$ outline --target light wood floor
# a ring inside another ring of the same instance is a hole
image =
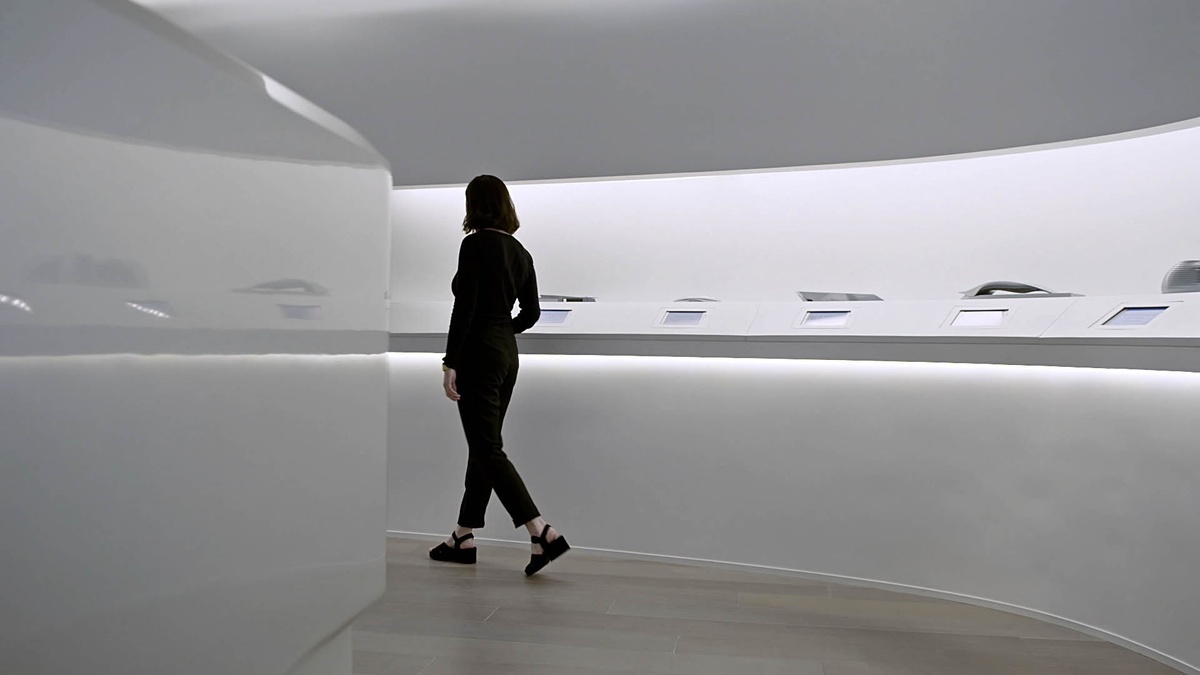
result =
[[[993,610],[915,596],[746,572],[610,558],[573,551],[533,578],[522,576],[528,550],[481,545],[478,566],[459,566],[428,561],[424,552],[437,541],[389,539],[388,589],[384,597],[354,624],[354,672],[363,675],[518,675],[640,673],[762,675],[1172,675],[1178,672],[1137,654],[1066,629]]]

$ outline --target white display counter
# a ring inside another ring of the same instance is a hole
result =
[[[1163,370],[1200,371],[1200,294],[1172,294],[1147,296],[1052,298],[1022,297],[967,299],[953,302],[637,303],[545,303],[540,323],[519,338],[522,353],[616,355],[740,357],[1011,364]],[[442,350],[451,302],[395,303],[391,304],[392,352],[435,352]],[[673,314],[695,322],[693,326],[667,318]]]

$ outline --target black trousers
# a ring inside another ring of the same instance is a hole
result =
[[[464,496],[461,504],[458,526],[481,529],[485,524],[485,513],[493,490],[517,527],[539,516],[539,512],[518,472],[503,450],[502,427],[517,377],[518,365],[515,340],[510,347],[505,345],[500,349],[483,349],[464,361],[456,375],[457,389],[461,397],[457,404],[469,450]]]

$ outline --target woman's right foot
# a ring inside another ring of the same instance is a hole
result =
[[[444,542],[447,546],[460,548],[466,550],[475,548],[473,533],[469,530],[458,529],[453,532]]]

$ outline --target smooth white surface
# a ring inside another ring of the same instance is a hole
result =
[[[142,0],[146,4],[274,76],[362,130],[393,161],[397,185],[456,184],[484,172],[515,180],[637,175],[781,167],[926,157],[1093,137],[1172,123],[1200,115],[1200,88],[1195,87],[1195,64],[1200,61],[1200,5],[1193,0],[906,0],[900,4],[868,0],[255,0]]]
[[[1022,153],[894,165],[632,180],[565,182],[509,185],[523,226],[517,235],[534,256],[540,288],[595,297],[604,302],[662,302],[699,295],[730,301],[791,301],[796,291],[813,288],[877,294],[889,302],[954,299],[982,282],[1007,279],[1090,296],[1158,293],[1163,275],[1175,264],[1200,252],[1200,191],[1195,190],[1200,126],[1146,137]],[[463,186],[396,190],[391,204],[398,246],[393,253],[392,298],[398,301],[449,300],[464,210]]]
[[[0,74],[0,292],[28,305],[0,310],[0,609],[0,673],[15,675],[91,673],[271,674],[351,671],[343,631],[384,589],[385,472],[387,435],[386,313],[389,171],[375,151],[315,123],[267,93],[262,77],[179,35],[139,8],[117,0],[23,0],[5,3]],[[31,118],[22,94],[33,81],[49,118]],[[191,109],[174,93],[192,83],[212,108]],[[228,96],[214,96],[204,83],[219,82]],[[265,142],[237,147],[236,139],[255,137]],[[120,117],[120,134],[104,125]],[[82,72],[64,63],[91,64]]]
[[[526,355],[505,430],[506,447],[546,516],[579,546],[745,563],[909,585],[1040,611],[1132,643],[1187,672],[1200,672],[1200,596],[1196,591],[1194,562],[1200,554],[1200,493],[1194,403],[1200,395],[1200,374],[986,365]],[[389,460],[389,530],[441,533],[454,525],[466,452],[454,406],[439,395],[438,354],[391,354],[392,408],[397,424]],[[495,503],[484,536],[519,540]]]
[[[312,648],[343,627],[383,591],[383,525],[387,387],[382,355],[296,356],[102,356],[0,358],[0,417],[4,451],[0,456],[0,532],[8,543],[0,553],[0,671],[7,673],[162,672],[165,663],[175,673],[285,673]]]

